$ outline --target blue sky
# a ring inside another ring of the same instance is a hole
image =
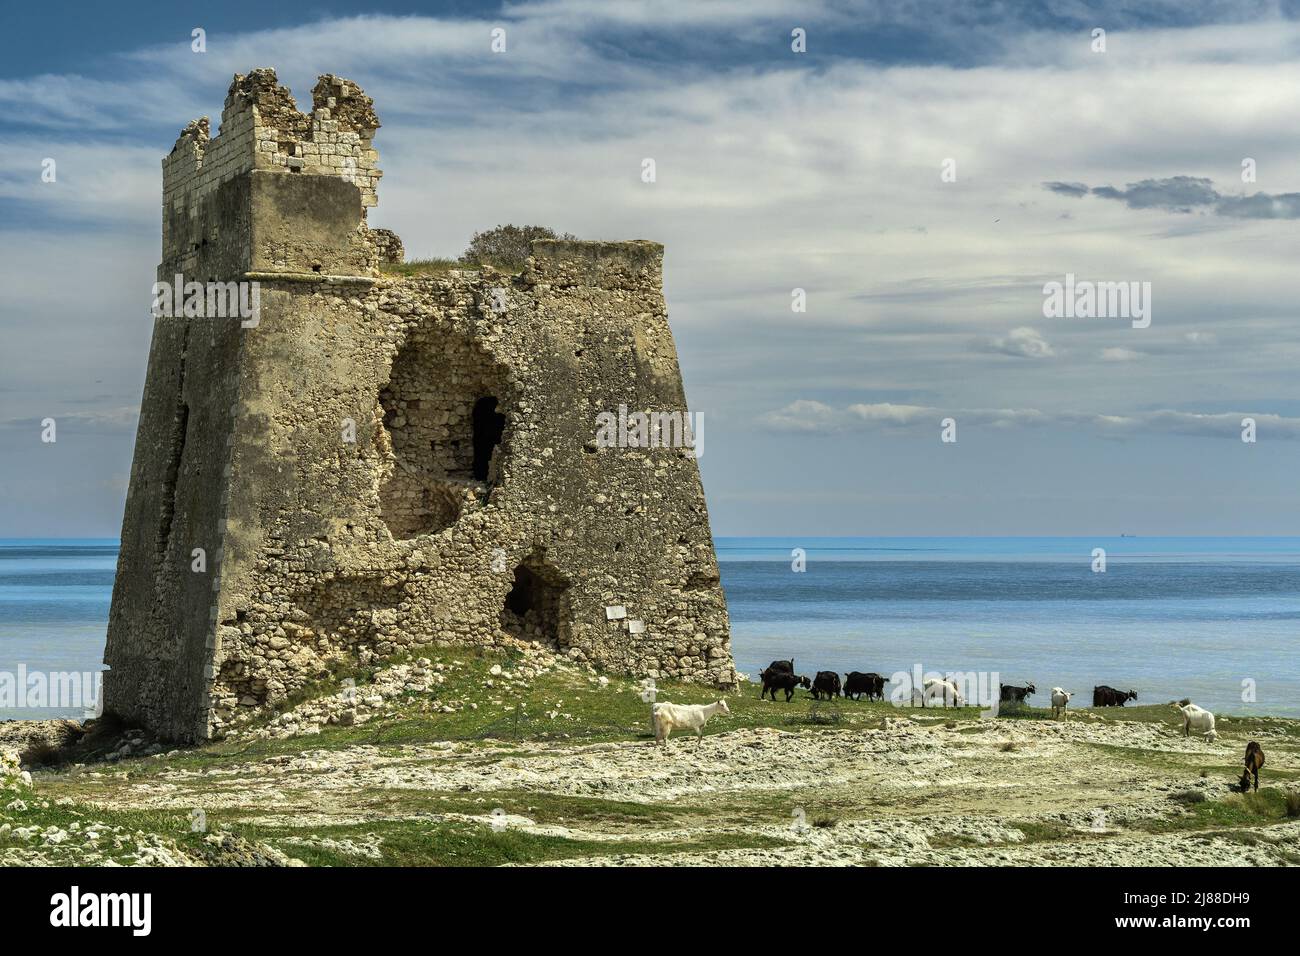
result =
[[[319,72],[356,79],[376,101],[383,180],[371,224],[398,230],[412,256],[457,255],[473,231],[505,222],[539,222],[589,238],[651,238],[666,243],[666,291],[691,405],[707,419],[703,474],[717,534],[1300,534],[1300,426],[1297,226],[1300,210],[1300,30],[1293,3],[785,3],[768,0],[674,3],[539,0],[533,3],[313,5],[310,19],[268,3],[17,6],[4,11],[0,84],[0,536],[117,534],[149,341],[148,295],[158,257],[159,161],[189,119],[218,115],[232,73],[271,65],[303,101]],[[1043,317],[1043,286],[1065,277],[1152,284],[1152,322]],[[506,27],[507,54],[490,54],[488,32]],[[59,442],[41,444],[39,421],[59,420]],[[1258,442],[1240,442],[1242,416],[1258,420]],[[640,183],[641,159],[655,157],[659,181]],[[958,442],[940,443],[940,421],[956,419]],[[207,30],[208,52],[190,52],[192,28]],[[808,53],[790,51],[792,28],[806,29]],[[57,160],[57,182],[41,183],[43,158]],[[807,312],[790,311],[793,288],[807,290]],[[1095,27],[1106,29],[1106,51],[1093,49]]]

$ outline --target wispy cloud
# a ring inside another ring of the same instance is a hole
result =
[[[946,408],[888,403],[852,404],[839,409],[813,400],[798,400],[759,417],[760,424],[783,431],[830,434],[858,430],[892,430],[922,427],[938,430],[943,419],[954,418],[959,425],[1002,429],[1041,427],[1083,429],[1103,437],[1120,438],[1142,434],[1226,438],[1240,438],[1243,419],[1254,419],[1260,436],[1293,440],[1300,439],[1300,418],[1254,412],[1208,413],[1160,410],[1114,414],[1071,412],[1048,412],[1030,408]]]
[[[1056,353],[1048,341],[1033,327],[1017,327],[1004,336],[996,336],[986,342],[985,347],[990,351],[1018,358],[1041,359],[1053,357]]]
[[[55,411],[43,417],[29,417],[25,416],[0,419],[0,430],[27,431],[34,437],[43,431],[45,419],[54,420],[57,435],[58,431],[133,432],[139,417],[139,409],[133,405],[100,408],[85,408],[68,411]]]
[[[1246,196],[1225,195],[1216,190],[1211,179],[1183,175],[1159,179],[1148,179],[1129,184],[1123,188],[1108,186],[1089,187],[1083,183],[1047,182],[1043,185],[1051,192],[1076,198],[1088,195],[1121,202],[1131,209],[1147,210],[1154,209],[1183,214],[1201,211],[1224,217],[1244,219],[1300,219],[1300,193],[1269,194],[1261,192]]]

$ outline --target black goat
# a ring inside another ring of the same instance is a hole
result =
[[[1126,692],[1104,685],[1094,686],[1093,707],[1114,706],[1122,706],[1129,700],[1137,700],[1137,691],[1130,690]]]
[[[823,671],[818,672],[812,684],[812,692],[814,697],[820,701],[822,693],[829,699],[841,695],[841,684],[839,676],[836,672]]]
[[[843,688],[843,696],[858,699],[865,693],[869,701],[878,697],[883,701],[886,680],[882,675],[872,672],[855,672],[846,673]]]
[[[1036,693],[1036,688],[1031,682],[1025,686],[1021,687],[1004,684],[1000,685],[1000,699],[1002,703],[1012,703],[1023,704],[1026,697]]]
[[[775,703],[777,690],[784,690],[786,702],[790,702],[797,687],[811,688],[811,681],[805,676],[800,676],[786,671],[769,668],[761,672],[762,688],[760,694],[760,699],[770,693],[772,699]]]

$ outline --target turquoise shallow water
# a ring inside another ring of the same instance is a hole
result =
[[[794,656],[800,670],[872,670],[888,674],[920,665],[926,670],[997,671],[1005,682],[1033,681],[1043,693],[1054,684],[1088,695],[1097,682],[1138,690],[1140,703],[1187,696],[1221,713],[1243,712],[1300,715],[1300,538],[721,538],[716,541],[733,624],[733,648],[739,668],[752,674],[772,659]],[[0,540],[0,672],[15,672],[20,662],[30,670],[99,671],[118,544],[111,540]],[[1092,573],[1092,550],[1101,546],[1108,554],[1105,574]],[[792,549],[804,548],[808,568],[799,574],[790,569]],[[1241,701],[1243,679],[1256,682],[1256,702]],[[9,711],[0,717],[52,715]]]

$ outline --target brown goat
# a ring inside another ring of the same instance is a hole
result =
[[[1252,740],[1247,745],[1244,760],[1244,770],[1239,783],[1239,788],[1244,794],[1249,788],[1250,779],[1253,775],[1254,790],[1258,792],[1259,772],[1265,762],[1265,756],[1262,748],[1257,742]]]

